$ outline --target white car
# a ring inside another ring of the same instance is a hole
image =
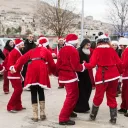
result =
[[[10,40],[14,41],[14,38],[0,38],[0,49],[3,51],[5,45],[8,40]]]

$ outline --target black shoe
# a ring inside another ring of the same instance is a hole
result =
[[[116,118],[114,119],[110,119],[110,123],[114,125],[115,123],[116,125]]]
[[[59,125],[75,125],[75,121],[69,120],[64,122],[59,122]]]
[[[127,113],[127,110],[126,109],[122,109],[122,108],[118,110],[118,113],[123,114]]]
[[[75,118],[77,117],[77,114],[73,112],[72,112],[70,116],[70,117]]]
[[[59,86],[58,89],[63,89],[65,87],[63,86]]]
[[[127,117],[128,117],[128,113],[125,113],[124,116]]]

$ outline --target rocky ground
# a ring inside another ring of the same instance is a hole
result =
[[[30,92],[26,91],[23,92],[22,97],[23,104],[27,109],[18,113],[14,114],[7,112],[6,107],[6,106],[11,95],[13,90],[10,85],[10,94],[6,95],[3,93],[2,89],[2,85],[3,81],[1,79],[0,84],[0,108],[0,128],[100,128],[128,128],[128,124],[127,122],[128,118],[118,114],[118,118],[117,125],[113,125],[109,124],[109,109],[106,105],[106,99],[105,97],[104,101],[101,106],[97,118],[98,119],[94,122],[89,121],[89,114],[78,114],[78,118],[75,119],[76,123],[76,125],[74,126],[62,126],[58,125],[58,117],[61,107],[62,107],[65,96],[65,90],[63,89],[57,89],[58,85],[57,82],[57,78],[53,77],[51,77],[52,89],[50,90],[45,90],[46,102],[46,110],[47,120],[45,121],[40,121],[37,123],[31,122],[32,110],[30,98]],[[92,100],[95,91],[93,90],[90,101],[90,105],[92,105]],[[119,106],[121,102],[121,98],[119,96],[117,99]]]

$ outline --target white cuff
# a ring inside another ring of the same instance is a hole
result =
[[[81,72],[84,72],[85,68],[86,69],[84,65],[84,63],[82,64],[83,68]]]
[[[5,69],[4,65],[3,68],[0,72],[1,73],[3,73]]]

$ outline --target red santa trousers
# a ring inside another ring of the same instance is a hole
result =
[[[68,121],[71,114],[77,102],[79,95],[78,82],[76,81],[77,82],[70,83],[66,83],[65,85],[66,93],[67,93],[65,101],[62,109],[59,116],[59,122],[63,122]]]
[[[117,88],[118,84],[118,80],[114,80],[114,81],[107,82],[103,84],[100,84],[96,85],[96,90],[95,95],[93,101],[94,105],[99,107],[102,102],[104,97],[104,93],[106,92],[107,104],[110,108],[116,108],[117,107],[116,96]]]
[[[22,84],[20,79],[12,79],[10,80],[12,85],[12,86],[14,89],[14,91],[9,102],[7,106],[7,109],[8,111],[13,110],[18,110],[16,111],[22,110],[21,95],[23,90],[22,89]]]
[[[4,92],[9,92],[9,79],[7,78],[8,74],[8,71],[4,71],[4,76],[3,74],[4,78],[3,89]]]
[[[123,109],[127,109],[128,111],[128,80],[126,79],[127,80],[123,80],[122,91],[122,99],[121,108]]]

